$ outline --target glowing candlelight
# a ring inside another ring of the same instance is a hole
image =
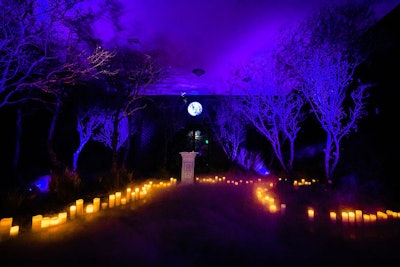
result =
[[[108,203],[107,202],[103,202],[102,204],[101,202],[101,206],[103,210],[106,209],[107,209],[108,205]]]
[[[13,237],[18,235],[19,233],[19,227],[17,224],[16,226],[12,226],[10,229],[10,236],[11,236]]]
[[[355,213],[351,211],[349,212],[348,213],[348,220],[350,224],[354,224],[355,222]]]
[[[330,211],[330,218],[331,222],[336,223],[337,217],[337,216],[336,212],[332,211]]]
[[[76,217],[76,213],[77,209],[76,205],[71,205],[70,208],[70,219],[74,219]]]
[[[377,216],[374,214],[370,214],[370,219],[371,223],[375,223],[377,219]]]
[[[109,197],[109,206],[108,204],[109,208],[113,208],[115,204],[115,194],[110,194]]]
[[[43,217],[41,223],[41,228],[48,228],[50,225],[50,217],[46,216],[47,217]]]
[[[7,236],[9,235],[13,220],[13,218],[11,217],[7,218],[2,218],[0,221],[0,236],[7,235]]]
[[[341,212],[342,222],[346,224],[349,222],[349,217],[348,212],[343,211]]]
[[[115,205],[118,206],[121,204],[121,192],[116,192],[115,195]]]
[[[126,202],[126,198],[121,198],[121,205],[126,205],[127,201]]]
[[[76,214],[79,215],[83,215],[84,211],[83,207],[84,201],[83,199],[79,199],[77,200],[76,201]]]
[[[140,190],[137,186],[135,189],[135,198],[136,196],[135,200],[138,200],[140,198],[139,191]]]
[[[67,220],[67,212],[61,212],[58,214],[59,222],[60,224],[65,223]]]
[[[277,210],[277,208],[275,204],[270,204],[269,206],[269,210],[271,213],[275,213]]]
[[[50,218],[49,221],[49,226],[54,226],[59,224],[59,218],[58,216],[54,216]]]
[[[93,212],[98,212],[100,209],[100,198],[94,198],[93,201]]]
[[[307,211],[309,220],[312,220],[310,221],[314,220],[314,217],[315,213],[313,208],[308,208],[308,210]]]
[[[126,190],[126,201],[129,202],[130,200],[131,193],[131,189],[129,186]]]
[[[355,219],[358,224],[360,224],[363,220],[362,211],[360,210],[355,210]]]
[[[368,214],[363,214],[363,220],[365,224],[366,222],[366,224],[370,223],[370,215]]]
[[[36,215],[32,217],[32,231],[39,231],[41,228],[41,224],[43,217],[42,215]]]
[[[94,211],[94,205],[92,204],[88,204],[86,207],[86,213],[88,214],[92,214]]]

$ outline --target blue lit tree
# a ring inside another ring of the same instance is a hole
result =
[[[344,6],[329,6],[316,13],[283,38],[282,45],[278,54],[280,66],[280,70],[297,79],[299,84],[299,88],[309,104],[313,113],[326,134],[326,138],[324,151],[325,155],[324,161],[326,181],[331,184],[334,172],[340,158],[341,144],[344,137],[357,130],[357,124],[366,114],[365,108],[368,95],[366,90],[372,85],[363,83],[355,77],[355,71],[365,58],[367,50],[363,44],[357,43],[373,21],[372,13],[367,5],[358,3]]]
[[[303,108],[304,100],[300,94],[294,90],[297,81],[288,78],[274,68],[273,62],[265,55],[261,57],[257,57],[236,72],[236,76],[237,86],[242,87],[245,93],[240,107],[241,115],[247,119],[270,143],[275,154],[284,172],[288,175],[293,175],[293,166],[295,151],[295,142],[300,129],[300,125],[304,118]]]
[[[157,61],[156,57],[127,47],[121,47],[116,56],[110,63],[113,68],[118,70],[118,76],[107,76],[105,80],[108,97],[106,105],[107,115],[104,129],[101,136],[101,142],[111,149],[112,155],[112,162],[111,173],[117,172],[119,165],[119,155],[120,149],[123,144],[130,145],[129,138],[132,134],[131,130],[134,126],[130,124],[134,115],[139,111],[147,107],[146,91],[151,84],[157,83],[162,76],[163,71]],[[124,151],[129,151],[128,147]],[[95,138],[99,140],[100,136]]]
[[[91,31],[84,19],[92,16],[79,11],[80,0],[72,1],[38,1],[34,0],[26,1],[11,1],[5,0],[0,3],[1,8],[0,47],[0,108],[6,105],[36,101],[45,105],[53,114],[48,136],[48,149],[50,157],[54,165],[61,165],[54,150],[53,143],[54,132],[58,116],[61,111],[62,103],[67,94],[66,87],[71,88],[80,81],[87,80],[107,71],[102,68],[112,54],[112,53],[94,45],[93,38],[88,44],[87,39],[83,40],[78,35],[78,27]],[[16,156],[19,155],[19,139],[17,135]],[[20,123],[17,127],[21,127]]]
[[[237,97],[233,96],[234,97],[223,98],[219,104],[216,108],[215,113],[215,118],[209,119],[214,136],[221,146],[226,155],[231,162],[236,162],[239,152],[239,148],[245,144],[246,138],[246,123],[241,116],[240,109],[241,99]]]

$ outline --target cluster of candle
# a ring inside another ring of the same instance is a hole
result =
[[[391,210],[387,210],[384,212],[379,210],[375,213],[370,213],[366,212],[365,214],[362,210],[357,209],[355,210],[344,210],[340,212],[330,211],[329,215],[332,223],[336,223],[337,221],[341,221],[345,225],[353,225],[358,224],[356,225],[366,224],[366,225],[374,223],[378,221],[386,221],[390,219],[400,219],[400,212],[395,212]],[[340,216],[337,215],[340,214]]]
[[[237,186],[243,184],[252,184],[262,182],[262,179],[259,178],[255,180],[251,179],[246,180],[240,179],[239,180],[233,179],[228,179],[224,176],[220,177],[221,176],[217,176],[213,177],[207,177],[201,178],[197,177],[195,178],[196,182],[201,183],[214,183],[212,184],[219,183],[223,183],[235,185]]]
[[[17,225],[13,225],[13,218],[11,217],[7,217],[9,218],[2,218],[0,221],[0,239],[1,241],[4,237],[5,238],[12,236],[15,236],[19,234],[19,226]]]
[[[282,203],[280,203],[280,205],[278,200],[270,190],[273,186],[270,182],[269,187],[257,187],[256,190],[256,198],[261,202],[263,206],[265,206],[270,213],[276,213],[279,211],[284,214],[286,209],[286,204]]]
[[[73,205],[70,205],[67,212],[61,212],[57,214],[44,216],[40,214],[32,216],[31,228],[32,232],[37,232],[50,227],[66,223],[68,219],[72,220],[78,217],[99,212],[100,211],[108,208],[112,208],[124,205],[130,202],[135,202],[144,199],[148,194],[151,188],[163,188],[178,184],[177,183],[177,179],[171,177],[167,183],[162,181],[156,184],[151,181],[135,188],[127,187],[124,192],[120,191],[115,192],[109,195],[102,202],[100,197],[95,197],[90,203],[85,203],[84,199],[77,199]],[[19,225],[12,226],[13,218],[9,218],[2,218],[0,222],[0,241],[4,238],[8,238],[12,236],[17,236],[19,233]]]

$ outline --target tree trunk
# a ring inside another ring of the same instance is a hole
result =
[[[61,106],[62,105],[61,96],[59,95],[56,102],[55,110],[53,114],[49,130],[47,141],[47,147],[50,158],[50,160],[53,166],[58,169],[62,167],[62,165],[58,158],[54,148],[54,137],[55,129],[59,114],[60,114]]]

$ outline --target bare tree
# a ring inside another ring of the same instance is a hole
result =
[[[119,150],[122,139],[121,123],[125,121],[129,124],[131,122],[130,118],[137,112],[147,107],[146,91],[151,84],[157,83],[162,76],[163,72],[162,67],[158,64],[157,59],[149,54],[121,47],[116,56],[110,63],[112,67],[119,70],[118,77],[110,77],[105,80],[107,84],[107,89],[109,96],[107,105],[107,109],[111,117],[112,127],[103,133],[103,140],[110,140],[104,143],[112,150],[112,172],[116,172],[118,168]],[[131,134],[129,131],[132,127],[128,125],[128,138]],[[131,143],[126,141],[125,146]],[[125,151],[129,151],[128,147]]]
[[[295,84],[292,80],[288,79],[274,68],[273,64],[267,56],[260,58],[255,58],[246,66],[236,72],[236,78],[238,85],[244,87],[245,94],[241,108],[242,113],[261,134],[268,139],[279,162],[284,171],[289,175],[293,175],[293,164],[295,152],[295,143],[300,127],[301,122],[305,119],[302,110],[305,100],[294,90]],[[287,142],[289,147],[287,155],[285,149]]]
[[[354,79],[357,67],[363,62],[365,55],[357,41],[372,22],[369,6],[357,4],[341,6],[328,6],[298,26],[296,30],[286,35],[278,55],[281,70],[298,79],[301,90],[310,106],[313,113],[327,135],[324,149],[325,157],[324,164],[327,183],[332,183],[334,171],[339,161],[342,139],[356,129],[360,119],[366,115],[365,109],[366,101],[368,97],[367,90],[371,85],[362,83],[359,79]]]
[[[230,96],[230,97],[221,99],[221,101],[217,107],[215,111],[215,118],[210,119],[211,127],[213,131],[213,134],[218,141],[229,160],[233,163],[237,160],[239,149],[245,143],[246,139],[246,135],[245,120],[244,122],[241,116],[240,109],[241,98],[236,96]]]
[[[96,131],[101,126],[104,121],[103,114],[98,112],[94,107],[93,109],[83,110],[77,113],[77,129],[79,136],[78,142],[78,146],[73,155],[72,168],[71,170],[74,174],[78,168],[78,163],[80,155],[86,145],[92,138]]]

